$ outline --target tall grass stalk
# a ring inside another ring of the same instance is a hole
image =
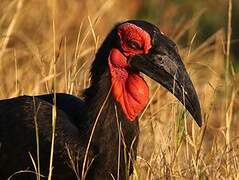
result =
[[[230,127],[232,119],[231,120],[230,113],[230,108],[229,103],[230,96],[229,98],[230,88],[229,90],[230,84],[230,54],[231,38],[231,34],[232,30],[231,27],[232,9],[232,0],[228,0],[228,16],[227,23],[228,21],[227,28],[227,36],[226,53],[226,72],[225,76],[226,86],[226,106],[226,141],[227,149],[231,148],[230,147]],[[231,160],[230,159],[229,153],[227,153],[227,161]],[[227,173],[229,173],[229,166],[227,162]]]
[[[50,160],[49,165],[49,169],[48,180],[51,180],[52,176],[53,166],[54,146],[55,140],[55,133],[57,112],[56,109],[56,40],[55,23],[55,1],[53,1],[53,9],[52,7],[53,13],[52,12],[53,16],[52,25],[53,35],[52,33],[53,37],[53,76],[54,74],[53,83],[53,92],[54,96],[53,98],[52,115],[52,132],[51,147]]]
[[[39,129],[38,127],[37,116],[40,108],[40,104],[37,108],[36,106],[35,97],[33,97],[34,111],[34,119],[35,131],[36,139],[37,159],[37,168],[35,168],[36,172],[36,179],[39,180],[40,180],[40,172],[41,174],[40,167],[40,150],[39,135]]]

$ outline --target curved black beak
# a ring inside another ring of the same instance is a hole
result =
[[[151,49],[147,55],[137,55],[130,58],[129,64],[134,68],[142,72],[156,81],[176,96],[178,99],[185,107],[188,110],[199,126],[201,126],[202,122],[201,114],[201,110],[197,94],[192,83],[179,54],[177,52],[175,46],[172,46],[172,40],[167,43],[163,43],[156,47],[151,48]]]

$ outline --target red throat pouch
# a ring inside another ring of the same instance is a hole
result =
[[[145,107],[148,101],[149,93],[148,87],[144,79],[140,76],[139,72],[136,72],[127,70],[127,67],[129,70],[126,57],[117,49],[112,49],[109,58],[108,62],[111,75],[112,90],[112,94],[117,102],[119,103],[125,115],[129,120],[133,121]]]

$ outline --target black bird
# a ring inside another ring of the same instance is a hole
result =
[[[136,158],[139,132],[139,127],[137,117],[145,107],[148,101],[148,86],[140,74],[141,72],[155,80],[176,96],[188,110],[199,126],[201,126],[201,113],[199,101],[195,90],[178,52],[176,45],[153,24],[140,20],[130,20],[116,25],[106,38],[97,53],[91,68],[91,86],[84,91],[82,99],[68,94],[58,93],[56,99],[57,114],[53,168],[53,180],[61,179],[66,180],[76,179],[77,171],[81,179],[104,180],[113,178],[123,180],[133,173],[133,163]],[[30,153],[37,165],[36,127],[38,127],[41,175],[47,177],[51,144],[53,94],[37,96],[22,96],[0,101],[0,179],[5,179],[18,171],[25,170],[35,172],[34,167],[30,157]],[[14,175],[11,179],[36,179],[36,174],[29,172],[22,172]],[[90,140],[88,154],[86,151]],[[91,139],[92,128],[94,132]],[[76,166],[72,166],[75,162]]]

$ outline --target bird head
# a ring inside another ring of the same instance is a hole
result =
[[[116,25],[103,44],[107,44],[107,53],[102,54],[106,54],[108,68],[111,78],[112,90],[112,94],[115,99],[120,105],[127,119],[133,121],[137,116],[145,107],[148,101],[148,88],[147,84],[141,76],[140,72],[148,76],[160,84],[173,94],[185,107],[188,110],[199,126],[201,126],[201,111],[199,101],[196,92],[176,47],[175,43],[166,36],[154,25],[145,21],[137,20],[130,20]]]

